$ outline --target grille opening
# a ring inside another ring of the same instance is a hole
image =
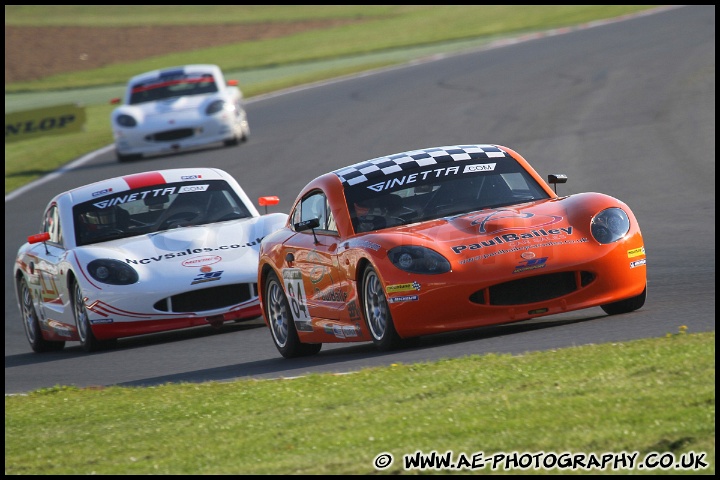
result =
[[[521,305],[539,302],[557,298],[570,293],[591,283],[595,277],[591,272],[582,271],[580,272],[564,272],[528,277],[492,286],[486,289],[474,292],[470,297],[470,301],[480,304],[489,305]]]
[[[227,307],[247,301],[257,297],[257,283],[241,283],[195,290],[175,295],[161,300],[155,303],[154,308],[160,311],[180,313],[189,312],[198,312]]]
[[[182,128],[184,129],[167,130],[169,131],[159,132],[155,134],[146,136],[146,140],[151,141],[163,142],[164,141],[172,141],[176,140],[190,137],[194,135],[194,130],[190,128]]]

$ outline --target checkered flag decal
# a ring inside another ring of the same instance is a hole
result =
[[[431,148],[411,151],[365,161],[334,171],[343,183],[351,186],[405,170],[413,170],[423,167],[444,164],[457,161],[478,160],[493,158],[506,157],[506,153],[494,145],[460,145]]]

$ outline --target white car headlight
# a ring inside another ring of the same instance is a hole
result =
[[[130,266],[124,262],[112,259],[98,259],[92,261],[87,265],[87,269],[92,278],[102,283],[114,285],[127,285],[135,283],[139,280],[138,273]]]
[[[212,115],[217,113],[223,110],[226,110],[231,112],[235,109],[234,105],[230,103],[223,100],[215,100],[207,106],[205,113],[208,115]]]
[[[129,115],[125,114],[120,114],[116,119],[116,123],[119,125],[123,127],[134,127],[138,124],[135,118]]]

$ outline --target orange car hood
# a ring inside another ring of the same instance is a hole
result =
[[[481,252],[485,254],[512,248],[536,247],[556,243],[581,245],[586,244],[591,238],[589,230],[592,215],[609,206],[617,206],[617,201],[605,195],[592,193],[556,199],[552,199],[492,209],[487,209],[460,215],[395,228],[393,232],[405,237],[397,237],[393,239],[404,244],[419,242],[444,254],[452,261],[472,256]]]

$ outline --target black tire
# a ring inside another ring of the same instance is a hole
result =
[[[600,306],[606,314],[611,315],[623,314],[631,312],[641,308],[645,304],[647,293],[647,285],[641,294],[628,299]]]
[[[223,140],[224,146],[228,147],[235,146],[239,145],[240,141],[241,140],[237,138],[239,137],[234,137],[231,139]]]
[[[24,277],[18,281],[17,287],[19,294],[22,318],[26,337],[33,351],[39,353],[62,350],[65,345],[65,341],[51,341],[44,339],[35,309],[31,292]]]
[[[142,158],[142,154],[131,154],[125,155],[118,153],[116,153],[116,157],[118,161],[122,163],[141,159]]]
[[[395,349],[402,345],[402,340],[395,329],[394,325],[383,286],[378,275],[373,267],[368,266],[363,273],[362,288],[362,302],[364,318],[367,326],[371,334],[373,342],[378,349],[382,351],[387,351]]]
[[[81,288],[77,282],[73,282],[71,286],[72,292],[72,308],[77,330],[82,348],[87,352],[93,352],[113,346],[117,343],[117,339],[103,340],[98,340],[93,334],[85,306],[84,299]]]
[[[310,344],[300,342],[293,319],[290,305],[281,283],[274,271],[268,274],[265,286],[265,307],[268,322],[274,343],[281,355],[286,358],[293,358],[317,354],[322,349],[322,343]]]

